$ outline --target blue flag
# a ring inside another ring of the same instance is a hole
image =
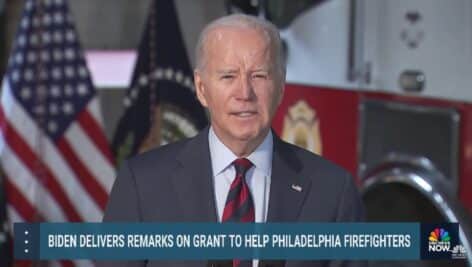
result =
[[[124,99],[125,111],[118,124],[113,141],[113,149],[118,164],[125,158],[164,144],[195,135],[198,131],[206,126],[208,122],[204,109],[197,100],[194,89],[192,72],[180,31],[173,1],[163,1],[153,0],[139,48],[139,54],[133,75],[131,86],[128,90]]]

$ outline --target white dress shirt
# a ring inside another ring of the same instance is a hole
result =
[[[246,173],[246,181],[252,196],[254,202],[255,214],[255,222],[265,222],[267,217],[272,165],[273,143],[273,137],[270,130],[262,143],[246,158],[250,160],[253,165]],[[212,127],[210,127],[209,134],[209,145],[213,175],[216,205],[218,216],[218,221],[221,222],[221,220],[230,186],[234,179],[236,174],[232,162],[238,158],[231,150],[222,143],[216,135]],[[259,260],[253,260],[253,266],[256,267]]]

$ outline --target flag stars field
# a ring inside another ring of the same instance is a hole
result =
[[[48,79],[48,72],[46,70],[42,69],[41,71],[40,69],[39,78],[41,81],[44,81]]]
[[[17,44],[20,46],[24,46],[26,42],[26,37],[24,35],[20,35],[17,39]]]
[[[51,16],[48,14],[46,14],[42,17],[43,23],[45,26],[49,26],[51,22]]]
[[[55,103],[51,103],[49,106],[49,113],[52,115],[56,115],[58,112],[58,107]]]
[[[22,87],[21,93],[21,97],[26,100],[27,98],[28,100],[31,96],[31,91],[28,87],[24,87],[23,89]]]
[[[16,65],[17,64],[22,64],[23,62],[23,56],[19,53],[18,52],[15,56]]]
[[[71,31],[67,31],[66,36],[66,40],[69,42],[74,42],[76,38],[75,33]]]
[[[27,58],[29,63],[31,64],[35,64],[36,62],[36,53],[34,51],[30,51],[29,53],[28,51],[28,55]],[[33,40],[33,38],[30,39]]]
[[[59,24],[63,23],[63,17],[61,13],[57,12],[54,15],[54,23]]]
[[[30,22],[28,18],[26,17],[25,17],[21,19],[21,27],[25,28],[24,29],[28,27],[29,26],[29,22]]]
[[[45,50],[43,51],[41,51],[41,60],[46,63],[50,60],[50,55],[49,51]]]

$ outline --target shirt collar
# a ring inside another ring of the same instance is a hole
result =
[[[218,175],[228,167],[238,157],[227,147],[222,143],[215,133],[212,127],[210,127],[209,134],[209,145],[212,165],[213,175]],[[272,133],[270,130],[263,141],[247,158],[254,164],[255,168],[262,172],[265,176],[271,176],[272,155],[273,151],[273,138]]]

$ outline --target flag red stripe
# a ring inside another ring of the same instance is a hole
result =
[[[23,219],[29,222],[39,221],[43,221],[43,217],[39,213],[23,195],[23,193],[11,182],[9,177],[6,177],[4,185],[5,185],[5,190],[6,194],[7,202],[11,204]]]
[[[0,107],[0,127],[3,132],[5,140],[21,161],[27,166],[39,183],[44,185],[45,189],[49,191],[58,204],[59,204],[69,220],[75,222],[83,221],[70,200],[48,167],[36,155],[29,146],[9,123],[5,118],[3,108]]]
[[[10,180],[12,180],[8,177],[6,177],[5,182],[5,188],[7,200],[11,205],[15,207],[15,209],[23,219],[29,222],[45,221],[43,216],[41,216],[29,202]],[[74,263],[69,260],[62,260],[60,262],[62,266],[67,267],[73,267]],[[16,266],[30,266],[31,262],[27,261],[18,261]]]
[[[79,181],[97,205],[103,211],[106,205],[108,197],[107,193],[94,177],[76,154],[70,145],[63,136],[56,143],[59,150],[63,157],[67,162],[76,175]]]
[[[31,260],[15,260],[13,266],[16,267],[28,267],[33,266],[33,265]]]
[[[101,130],[101,128],[97,121],[90,114],[86,108],[78,115],[77,119],[82,129],[90,138],[90,139],[95,145],[102,153],[106,159],[107,159],[111,166],[114,166],[114,162],[113,157],[110,150],[107,139]]]
[[[14,267],[28,267],[33,266],[33,262],[29,260],[15,260],[14,265]],[[74,267],[75,265],[72,261],[68,260],[61,260],[60,263],[62,266],[67,267]]]
[[[71,267],[75,266],[74,262],[73,262],[70,260],[60,260],[61,265],[65,267]]]

